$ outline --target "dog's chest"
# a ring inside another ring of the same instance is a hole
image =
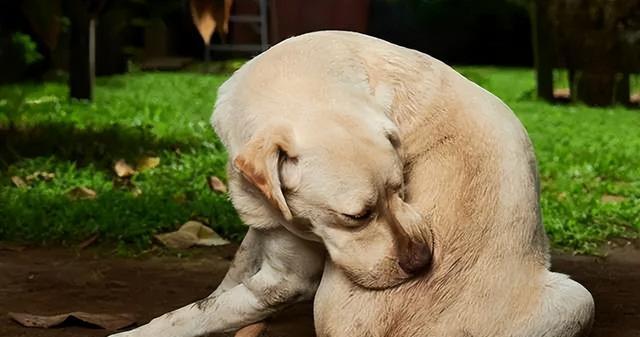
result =
[[[327,263],[322,281],[315,296],[314,305],[314,315],[316,331],[319,337],[341,337],[352,336],[375,337],[392,336],[387,335],[390,318],[389,312],[385,313],[385,305],[381,305],[380,299],[373,296],[371,292],[354,287],[336,267]]]

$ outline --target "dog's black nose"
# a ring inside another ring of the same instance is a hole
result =
[[[399,259],[399,265],[407,274],[412,275],[416,274],[426,269],[429,264],[431,260],[431,253],[427,245],[420,243],[413,242],[409,242],[408,246],[405,252],[401,253]]]

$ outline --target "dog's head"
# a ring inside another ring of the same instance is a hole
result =
[[[413,238],[407,233],[424,224],[421,216],[403,201],[403,167],[399,153],[399,138],[395,126],[384,117],[345,115],[333,120],[328,116],[337,114],[313,114],[300,120],[283,122],[266,127],[256,134],[233,160],[233,165],[270,203],[282,217],[281,221],[286,228],[302,237],[323,242],[333,262],[342,269],[351,280],[363,287],[380,289],[394,286],[427,269],[432,253],[431,237],[423,235],[419,238]]]

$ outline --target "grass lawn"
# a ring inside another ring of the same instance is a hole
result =
[[[137,73],[98,79],[94,103],[68,102],[66,85],[57,83],[41,85],[25,84],[0,88],[0,222],[0,239],[45,243],[73,244],[97,233],[101,242],[118,243],[121,247],[144,249],[150,245],[152,234],[172,230],[189,219],[197,218],[205,221],[224,236],[238,239],[243,233],[243,228],[227,196],[210,191],[205,179],[212,175],[225,177],[226,153],[208,123],[215,98],[216,88],[228,77],[182,73]],[[117,179],[113,169],[115,161],[122,158],[132,165],[146,156],[160,157],[160,165],[136,175],[130,181],[141,193]],[[56,176],[50,181],[36,179],[26,188],[16,188],[9,177],[16,176],[25,177],[37,171],[51,172]],[[68,191],[80,186],[88,187],[98,194],[94,200],[71,200]]]
[[[75,244],[97,233],[100,242],[128,249],[146,249],[154,233],[172,230],[189,219],[203,220],[224,236],[239,240],[244,229],[226,196],[210,190],[205,180],[210,176],[225,177],[226,154],[209,125],[216,88],[226,79],[226,75],[207,75],[191,73],[134,73],[125,75],[98,79],[94,103],[69,102],[65,85],[60,83],[24,84],[0,87],[0,240],[38,243]],[[551,105],[533,99],[533,73],[529,70],[476,67],[459,67],[462,73],[506,101],[523,121],[535,145],[541,173],[544,223],[555,246],[582,252],[592,252],[609,237],[636,237],[640,230],[640,111],[622,108],[598,109],[579,106]],[[113,170],[114,163],[121,158],[132,164],[144,157],[160,157],[160,165],[137,174],[129,182],[117,178]],[[81,185],[97,192],[95,199],[73,199],[68,192]],[[36,172],[55,173],[54,179],[25,179]],[[28,185],[19,189],[10,179],[15,176],[22,177]]]

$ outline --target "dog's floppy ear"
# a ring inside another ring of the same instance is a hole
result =
[[[281,156],[286,156],[289,158],[296,158],[297,154],[294,149],[293,136],[293,132],[290,127],[281,126],[274,128],[266,128],[257,133],[245,146],[240,153],[233,161],[234,166],[242,173],[243,177],[259,189],[272,204],[281,211],[284,217],[288,221],[292,219],[292,215],[283,194],[279,174],[279,163]]]

